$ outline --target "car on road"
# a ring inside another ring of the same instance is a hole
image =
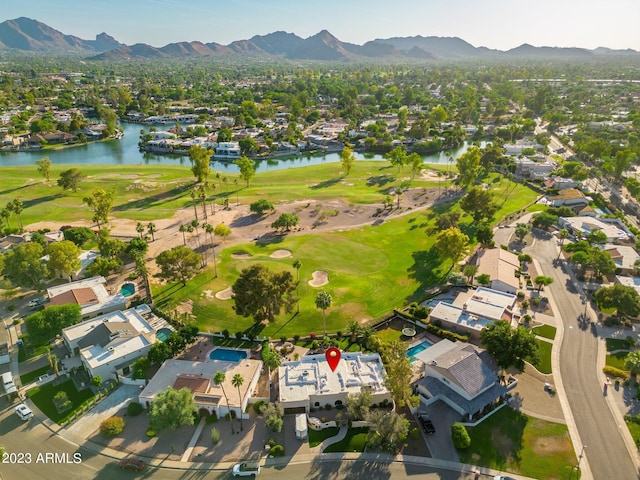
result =
[[[146,463],[143,460],[133,457],[123,459],[119,463],[120,467],[126,470],[135,471],[142,471],[146,467]]]
[[[421,415],[420,417],[419,415],[419,421],[422,426],[422,427],[426,434],[431,435],[435,433],[436,431],[435,427],[433,423],[429,417],[425,415]]]
[[[20,404],[15,407],[16,414],[24,421],[26,421],[33,417],[33,413],[29,407],[24,404]]]
[[[498,475],[493,477],[493,480],[518,480],[513,477],[507,476]]]
[[[233,466],[232,472],[233,476],[257,476],[260,472],[260,465],[259,461],[248,461],[246,462],[239,463]]]
[[[36,307],[44,304],[48,301],[47,300],[46,298],[35,298],[37,299],[33,299],[28,302],[29,307]]]

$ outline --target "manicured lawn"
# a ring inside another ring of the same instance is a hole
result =
[[[50,366],[45,366],[31,372],[21,375],[20,378],[22,385],[25,385],[34,381],[40,376],[46,374],[50,370]]]
[[[59,424],[65,422],[77,410],[84,404],[94,397],[91,389],[86,389],[78,392],[71,379],[59,385],[55,386],[51,383],[36,387],[28,391],[29,397],[40,410],[52,420]],[[72,408],[62,413],[58,413],[52,399],[58,391],[65,391],[72,404]]]
[[[524,415],[507,406],[478,425],[468,429],[472,442],[468,449],[458,451],[461,462],[507,471],[538,479],[555,479],[570,480],[573,468],[577,463],[566,425],[548,422]]]
[[[394,329],[390,328],[386,328],[377,331],[375,335],[385,342],[398,341],[405,338],[401,331]]]
[[[606,365],[614,367],[627,372],[625,357],[627,356],[627,352],[620,352],[613,354],[606,354]]]
[[[626,420],[625,418],[625,422],[634,441],[637,446],[640,446],[640,424],[634,421]]]
[[[352,452],[363,452],[365,448],[368,431],[368,428],[350,428],[347,433],[347,434],[343,440],[337,443],[331,445],[326,448],[323,453]]]
[[[606,347],[607,351],[622,350],[628,350],[632,347],[626,339],[606,338]]]
[[[333,427],[317,431],[312,429],[308,429],[308,436],[310,447],[314,447],[318,445],[328,438],[335,436],[339,431],[339,427]]]
[[[552,343],[542,340],[536,339],[536,343],[538,344],[540,354],[539,355],[539,360],[537,363],[533,364],[539,372],[546,374],[552,374],[551,359]]]
[[[549,325],[542,325],[540,326],[534,327],[532,330],[536,335],[553,340],[555,338],[556,332],[556,327]]]

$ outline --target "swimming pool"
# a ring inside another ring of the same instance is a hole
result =
[[[414,345],[407,349],[406,354],[412,364],[415,360],[415,355],[425,350],[434,344],[425,339],[422,340],[422,341]]]
[[[442,298],[440,299],[433,299],[426,302],[424,304],[429,307],[433,308],[440,302],[449,304],[453,304],[454,299],[452,298]]]
[[[135,292],[135,285],[132,283],[126,283],[122,285],[121,290],[122,295],[126,297],[132,296]]]
[[[246,359],[248,355],[246,351],[242,350],[230,349],[218,347],[210,352],[209,357],[210,360],[217,360],[233,362],[239,362],[242,360]]]
[[[172,332],[170,329],[166,328],[162,328],[157,331],[156,336],[158,341],[162,342],[166,341],[169,336]]]

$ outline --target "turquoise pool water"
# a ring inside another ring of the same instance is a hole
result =
[[[421,342],[411,347],[406,351],[406,355],[410,360],[412,364],[415,360],[415,355],[423,351],[432,346],[432,343],[427,340],[422,340]]]
[[[132,296],[135,292],[135,285],[131,283],[126,283],[122,285],[121,289],[121,293],[126,297]]]
[[[210,352],[209,357],[212,360],[217,360],[233,362],[239,362],[247,358],[247,352],[242,350],[229,349],[218,347]]]
[[[166,328],[161,328],[161,329],[157,331],[156,336],[159,341],[164,342],[169,336],[172,333],[170,329]]]

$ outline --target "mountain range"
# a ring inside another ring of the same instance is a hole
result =
[[[302,38],[294,34],[280,31],[253,37],[247,40],[239,40],[226,45],[215,43],[203,43],[199,41],[171,43],[162,47],[156,47],[142,43],[125,45],[106,33],[97,35],[95,40],[86,40],[60,32],[36,20],[22,17],[0,23],[0,50],[11,50],[53,53],[69,53],[85,55],[91,60],[154,59],[181,57],[230,57],[234,56],[275,57],[297,60],[339,61],[377,59],[397,60],[408,59],[430,60],[445,59],[508,58],[573,58],[584,59],[606,55],[640,56],[640,52],[633,50],[614,50],[602,47],[592,50],[579,48],[537,47],[525,44],[511,50],[503,51],[474,46],[459,37],[412,36],[372,40],[362,45],[343,42],[325,30],[307,38]]]

